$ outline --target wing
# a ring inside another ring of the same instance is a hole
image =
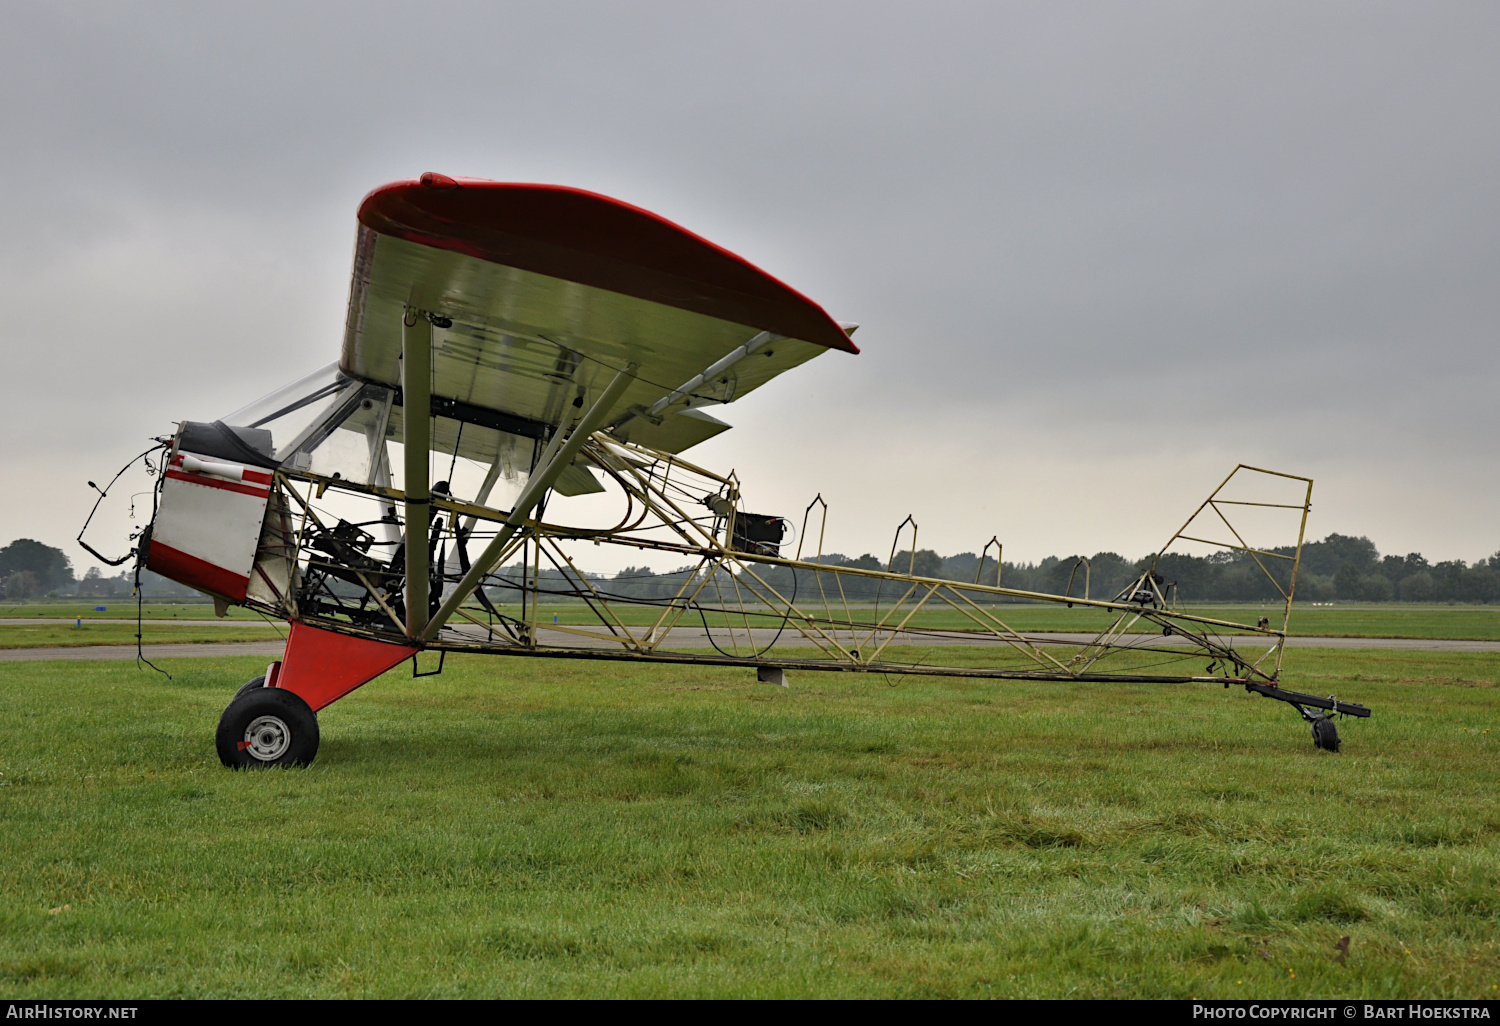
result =
[[[447,401],[452,409],[484,411],[490,429],[535,437],[556,423],[580,389],[597,391],[629,362],[639,367],[617,410],[645,410],[764,331],[780,337],[689,390],[682,398],[620,430],[657,447],[677,452],[728,427],[708,416],[682,417],[682,407],[729,402],[831,348],[857,354],[845,331],[817,304],[749,263],[657,215],[597,194],[556,186],[451,179],[430,174],[377,188],[362,203],[341,369],[359,378],[400,386],[401,321],[409,306],[452,322],[434,331],[434,413]]]

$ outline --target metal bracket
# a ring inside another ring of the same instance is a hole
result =
[[[414,679],[417,678],[428,677],[440,675],[443,671],[446,653],[446,650],[439,650],[439,661],[436,669],[424,672],[419,671],[418,664],[420,653],[414,654],[412,657],[413,671],[412,675]]]

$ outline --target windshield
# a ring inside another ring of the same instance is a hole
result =
[[[386,441],[391,432],[389,422],[393,390],[383,385],[354,383],[354,387],[341,392],[338,403],[328,416],[305,431],[292,450],[282,454],[284,465],[291,469],[365,484],[382,483],[376,479],[387,475]]]
[[[270,453],[276,460],[283,460],[298,448],[340,402],[360,389],[361,383],[343,374],[336,364],[331,364],[273,392],[222,419],[223,424],[242,430],[236,433],[270,432]]]

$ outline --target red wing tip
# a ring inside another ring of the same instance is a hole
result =
[[[648,210],[603,194],[570,186],[552,184],[505,182],[469,177],[458,179],[436,172],[423,172],[417,179],[391,182],[378,187],[365,196],[359,208],[358,219],[367,224],[366,216],[382,194],[397,193],[415,188],[439,191],[450,191],[472,187],[478,191],[523,189],[568,194],[593,199],[618,209],[628,210],[658,224],[666,227],[743,266],[816,310],[834,330],[816,340],[808,339],[816,344],[858,355],[861,351],[850,338],[859,325],[847,322],[834,322],[820,306],[808,298],[744,259],[679,225]]]

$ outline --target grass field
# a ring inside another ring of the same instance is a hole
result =
[[[438,679],[389,675],[323,712],[319,761],[307,770],[233,774],[217,765],[211,731],[233,688],[263,668],[256,659],[173,660],[171,682],[125,663],[0,663],[0,983],[10,997],[206,995],[421,996],[657,995],[1494,997],[1500,990],[1500,654],[1290,651],[1287,664],[1297,683],[1374,706],[1373,719],[1344,722],[1344,754],[1318,753],[1291,709],[1235,691],[1193,687],[1053,685],[794,674],[790,690],[752,684],[750,671],[458,657]],[[1334,960],[1340,937],[1351,937],[1347,962]]]
[[[1326,606],[1296,605],[1291,622],[1292,633],[1307,636],[1500,640],[1500,606],[1425,605],[1412,604],[1350,605]],[[1012,627],[1024,631],[1086,631],[1103,629],[1109,614],[1085,608],[1037,604],[996,606],[994,612]],[[0,625],[13,618],[103,619],[134,618],[135,605],[123,601],[103,600],[93,603],[0,604]],[[1261,614],[1276,618],[1276,610],[1258,605],[1234,606],[1186,606],[1184,610],[1218,619],[1253,623]],[[147,604],[143,611],[146,619],[214,619],[212,605]],[[582,602],[543,603],[540,621],[549,624],[555,614],[563,624],[597,622]],[[973,628],[974,622],[953,611],[922,610],[912,621],[913,626],[944,628]],[[659,609],[618,603],[613,608],[623,622],[634,625],[652,624],[660,614]],[[263,622],[258,615],[241,607],[230,607],[229,619]],[[856,620],[874,620],[875,608],[868,604],[851,607]],[[519,605],[512,603],[501,608],[510,615],[520,615]],[[696,616],[683,619],[684,626],[702,625]],[[780,618],[766,617],[754,623],[780,624]],[[802,603],[807,611],[821,610],[821,603]],[[830,607],[841,616],[843,608],[836,602]],[[94,605],[106,605],[106,611],[95,611]],[[710,623],[722,625],[721,615]]]
[[[85,619],[134,619],[138,613],[134,599],[99,599],[74,602],[0,603],[0,622],[12,618],[55,618],[66,620]],[[146,619],[216,619],[213,604],[144,603],[140,609]],[[226,618],[261,621],[260,615],[243,607],[230,606]],[[106,607],[99,611],[98,606]]]
[[[135,645],[135,624],[102,624],[85,622],[82,626],[66,623],[55,625],[6,625],[0,620],[0,649],[110,645]],[[261,623],[250,623],[221,626],[175,626],[158,622],[145,621],[142,626],[142,640],[147,644],[273,640],[286,637],[286,626]]]

